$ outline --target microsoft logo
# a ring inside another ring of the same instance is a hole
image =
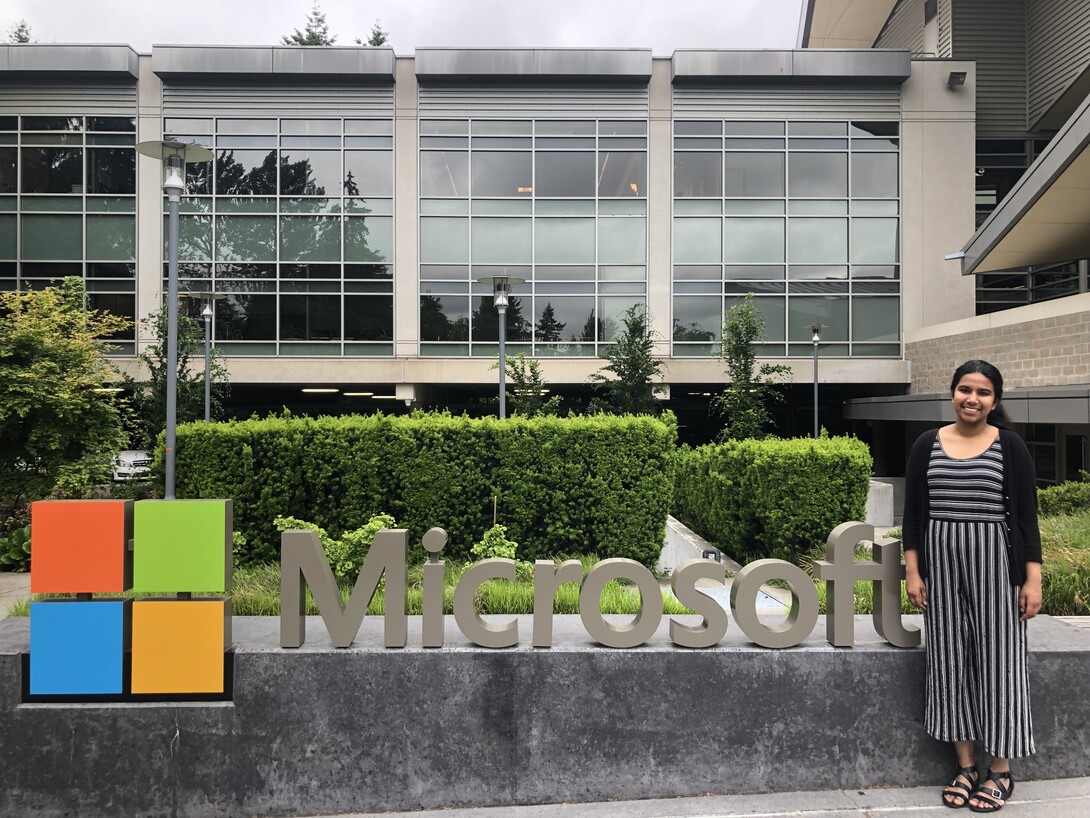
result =
[[[31,700],[51,698],[148,698],[223,697],[230,692],[226,651],[231,645],[231,602],[222,596],[231,583],[232,505],[231,500],[152,500],[135,502],[118,500],[39,501],[32,505],[31,550],[31,591],[35,594],[75,594],[75,598],[50,599],[30,603],[30,652],[24,691]],[[175,598],[95,598],[95,594],[171,593]],[[193,593],[209,593],[221,596],[194,597]]]

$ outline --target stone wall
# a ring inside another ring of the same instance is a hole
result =
[[[1006,389],[1090,383],[1090,309],[1070,309],[1085,305],[1083,295],[930,328],[926,332],[926,337],[906,337],[905,356],[912,364],[911,394],[947,393],[949,389],[949,380],[955,368],[968,359],[981,358],[995,364],[1003,374]]]

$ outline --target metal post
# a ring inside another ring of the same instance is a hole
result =
[[[178,279],[178,256],[180,191],[170,190],[168,194],[169,221],[168,238],[168,321],[166,390],[165,495],[165,499],[175,499],[175,458],[177,411],[177,345]]]
[[[506,416],[505,387],[505,346],[506,324],[506,306],[497,307],[499,320],[499,418],[503,420]]]
[[[204,345],[205,361],[204,384],[204,418],[205,422],[210,422],[210,336],[211,308],[210,304],[205,306],[202,312],[204,320]]]
[[[819,381],[818,368],[818,355],[819,337],[816,330],[813,337],[813,363],[814,367],[813,384],[813,436],[816,440],[819,436],[818,395],[818,385]]]

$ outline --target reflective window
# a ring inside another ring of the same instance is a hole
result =
[[[784,159],[781,153],[745,153],[727,152],[724,157],[724,195],[728,197],[750,197],[773,196],[779,197],[784,195]]]
[[[420,156],[420,194],[424,197],[465,197],[469,195],[469,155],[465,152],[451,152],[421,151]]]
[[[723,248],[723,260],[730,264],[753,263],[782,263],[784,259],[784,220],[780,218],[728,218],[723,220],[724,235]]]
[[[527,152],[508,152],[474,151],[472,158],[472,196],[477,197],[495,196],[500,197],[528,197],[532,190],[532,173],[531,154]]]
[[[268,195],[277,193],[277,160],[276,151],[250,150],[218,150],[216,161],[216,195]]]
[[[792,218],[788,220],[789,252],[788,260],[793,264],[847,264],[847,219]]]
[[[646,195],[646,153],[640,152],[607,151],[599,154],[598,165],[598,195],[604,197],[634,197]]]
[[[343,184],[343,191],[346,196],[379,196],[388,197],[393,195],[393,154],[389,151],[346,151],[344,156],[345,168]]]
[[[39,147],[21,149],[22,169],[22,193],[52,193],[56,194],[83,193],[84,180],[83,149],[78,147]]]
[[[794,152],[789,154],[788,165],[788,195],[794,197],[807,197],[824,198],[847,197],[847,153],[800,153]]]
[[[718,152],[698,153],[674,152],[674,189],[676,197],[721,197],[723,192],[723,155]]]
[[[135,152],[130,149],[108,149],[98,148],[88,151],[87,184],[87,192],[91,194],[135,194]]]
[[[593,152],[539,152],[535,154],[535,196],[570,197],[583,197],[594,196],[596,191],[595,156]]]
[[[852,174],[851,191],[853,197],[874,198],[894,198],[898,196],[898,155],[890,153],[853,153],[851,157],[851,170]]]
[[[280,194],[286,195],[322,196],[338,194],[344,185],[341,167],[342,160],[340,151],[325,151],[287,150],[281,151],[280,162]]]

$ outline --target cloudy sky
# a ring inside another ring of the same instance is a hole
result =
[[[356,37],[366,37],[376,19],[390,34],[389,42],[398,54],[411,54],[417,46],[493,46],[650,47],[655,55],[668,55],[677,48],[790,48],[795,46],[802,0],[319,0],[338,45],[352,45]],[[45,43],[123,43],[145,52],[155,43],[270,44],[304,25],[312,0],[189,0],[174,4],[159,0],[1,0],[0,29],[5,36],[20,19],[28,21],[34,41]],[[170,6],[186,7],[174,20],[166,12]]]

